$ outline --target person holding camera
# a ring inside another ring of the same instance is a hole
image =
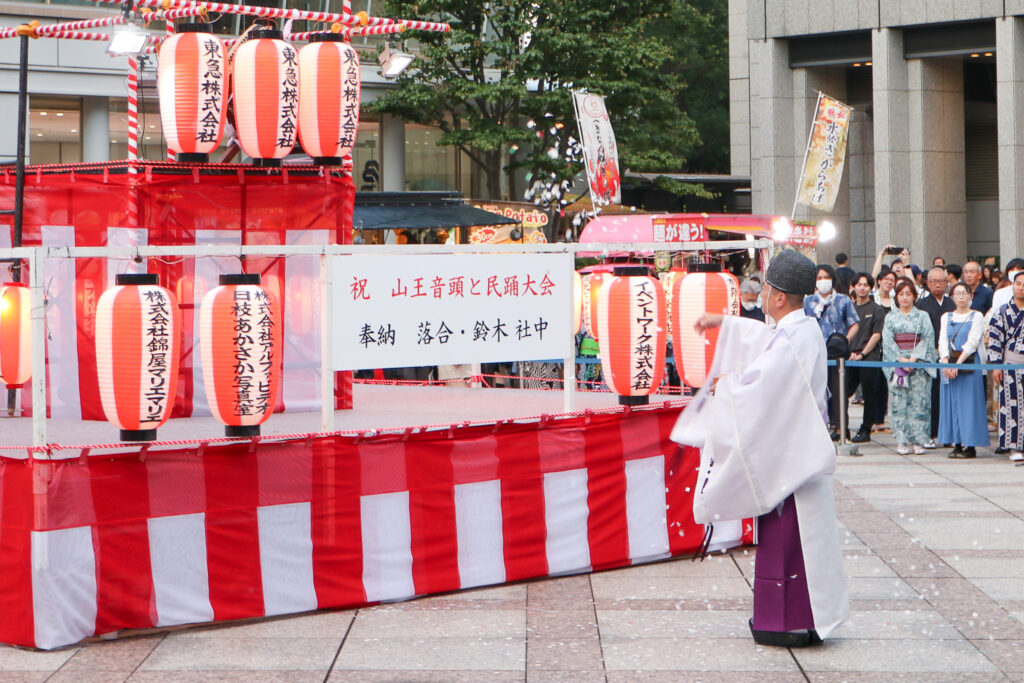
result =
[[[877,280],[884,267],[883,261],[886,255],[894,255],[898,257],[887,267],[895,274],[897,279],[905,275],[904,268],[910,266],[910,253],[908,249],[889,244],[880,251],[877,257],[871,272],[872,277]]]

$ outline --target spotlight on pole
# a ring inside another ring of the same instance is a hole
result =
[[[394,48],[390,45],[386,44],[383,51],[378,56],[378,62],[381,68],[381,73],[383,77],[390,79],[398,77],[412,62],[416,58],[412,55]]]
[[[124,57],[130,57],[137,56],[145,50],[150,34],[132,23],[128,23],[114,27],[106,52],[111,56]]]
[[[826,220],[818,224],[818,233],[817,237],[819,242],[827,242],[833,240],[837,235],[837,229],[834,223]]]
[[[792,235],[793,229],[791,221],[787,218],[783,216],[779,216],[774,219],[771,225],[772,239],[776,241],[785,241]]]

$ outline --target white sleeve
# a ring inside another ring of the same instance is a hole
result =
[[[963,347],[967,353],[973,353],[978,349],[985,329],[984,316],[979,314],[971,316],[971,327],[968,338]]]
[[[949,349],[948,342],[948,323],[949,313],[943,313],[941,317],[940,329],[937,347],[939,358],[945,357]],[[951,361],[956,360],[951,358]]]

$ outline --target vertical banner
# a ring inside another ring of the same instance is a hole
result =
[[[819,92],[818,103],[808,142],[803,169],[797,193],[797,203],[824,211],[831,211],[835,203],[842,176],[850,119],[852,108]]]
[[[582,145],[585,165],[592,198],[595,205],[621,202],[620,180],[616,142],[603,96],[573,91],[573,98]]]

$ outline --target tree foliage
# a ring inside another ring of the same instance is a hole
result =
[[[451,23],[452,31],[447,34],[416,33],[420,57],[411,69],[397,80],[397,87],[370,106],[413,122],[440,127],[442,134],[440,144],[458,147],[486,173],[489,196],[498,197],[501,173],[523,167],[531,176],[552,175],[559,180],[574,178],[583,167],[563,155],[576,131],[571,95],[573,89],[604,95],[616,134],[621,166],[636,171],[680,169],[701,141],[693,121],[678,105],[684,89],[674,44],[685,37],[666,35],[665,25],[678,22],[678,2],[671,0],[583,0],[565,1],[482,0],[388,0],[387,11],[394,16],[427,16]]]

